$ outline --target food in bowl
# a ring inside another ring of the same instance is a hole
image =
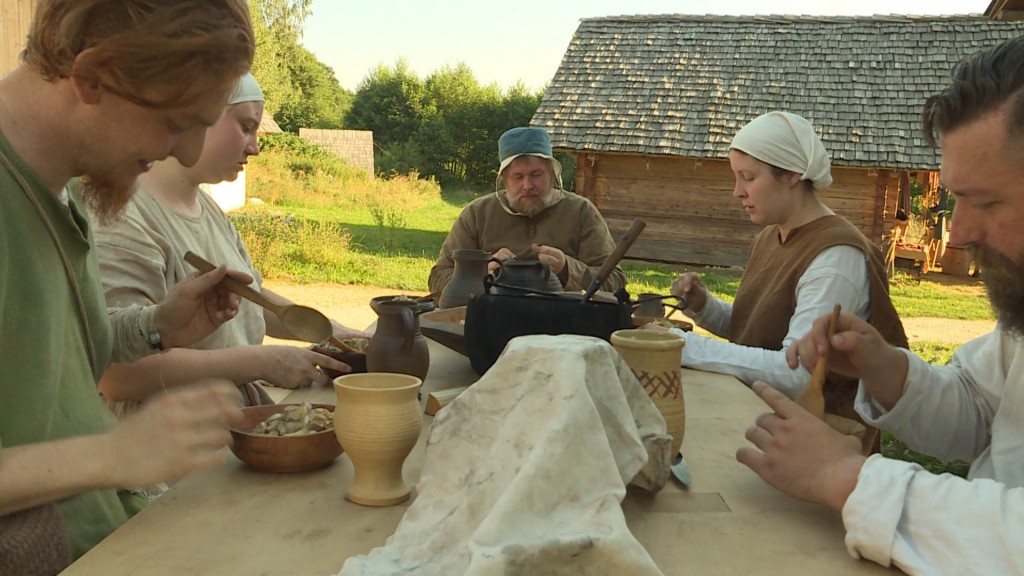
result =
[[[281,473],[300,472],[314,470],[329,464],[343,452],[333,428],[297,435],[274,436],[254,433],[254,429],[274,415],[302,404],[273,404],[246,407],[242,409],[243,421],[237,426],[230,429],[233,441],[231,450],[237,458],[255,470]],[[333,406],[326,404],[310,404],[312,409],[320,408],[329,411],[333,411]]]
[[[366,362],[366,356],[365,352],[350,352],[342,350],[328,343],[322,343],[312,346],[312,351],[329,356],[333,358],[349,365],[351,369],[351,373],[363,373],[367,371]],[[346,373],[321,366],[322,371],[332,380]]]
[[[340,340],[340,342],[349,348],[348,352],[360,352],[365,353],[369,345],[370,339],[356,337],[354,338],[348,338]]]
[[[261,435],[276,436],[294,436],[305,435],[326,430],[333,430],[333,410],[321,407],[313,407],[309,402],[286,406],[283,411],[272,414],[253,428],[252,433]]]

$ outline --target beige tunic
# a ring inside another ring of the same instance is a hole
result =
[[[148,190],[140,189],[129,203],[122,219],[107,225],[97,225],[94,234],[107,305],[111,307],[122,307],[134,304],[146,305],[163,301],[171,287],[197,271],[182,258],[187,251],[192,251],[216,265],[225,264],[231,269],[244,271],[256,278],[252,286],[257,289],[263,280],[252,263],[240,236],[226,215],[206,192],[200,192],[199,200],[203,213],[197,217],[182,215],[164,206]],[[266,329],[262,308],[246,300],[242,301],[238,315],[230,322],[223,323],[213,334],[190,347],[198,349],[214,349],[262,343]]]
[[[519,258],[534,259],[531,250],[531,243],[553,246],[563,251],[567,258],[568,280],[564,285],[564,291],[579,291],[587,289],[596,276],[598,270],[614,249],[615,244],[603,218],[595,206],[583,196],[558,190],[552,192],[563,196],[557,203],[532,217],[511,213],[504,198],[505,190],[476,199],[466,206],[452,227],[442,247],[437,261],[430,273],[428,284],[432,296],[437,299],[453,275],[454,267],[453,252],[458,249],[480,249],[492,253],[505,246]],[[626,278],[620,267],[616,266],[609,277],[601,286],[602,290],[613,291],[626,285]]]

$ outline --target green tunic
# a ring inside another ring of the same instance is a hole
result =
[[[74,294],[54,241],[44,223],[13,175],[0,163],[0,344],[0,446],[7,447],[104,432],[115,420],[98,395],[95,384],[110,358],[112,335],[87,219],[73,201],[66,207],[14,153],[5,137],[0,133],[0,148],[24,176],[66,252],[82,296],[96,354],[95,367],[91,363]],[[74,558],[80,556],[128,518],[115,490],[104,490],[80,494],[57,503],[69,535]]]

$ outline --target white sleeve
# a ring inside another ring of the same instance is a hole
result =
[[[999,330],[965,343],[957,349],[950,364],[946,366],[932,366],[907,350],[901,350],[908,359],[908,371],[904,392],[893,408],[888,412],[871,397],[862,383],[858,390],[855,407],[867,423],[890,432],[914,450],[926,453],[944,461],[959,459],[975,461],[992,442],[992,429],[999,407],[1006,409],[1005,420],[1011,419],[1010,404],[1002,402],[1003,384],[1012,380],[1003,365],[1013,360],[1016,341]],[[987,456],[974,466],[990,462]]]
[[[884,566],[894,565],[911,575],[1014,574],[1024,573],[1024,488],[1013,488],[989,479],[966,480],[950,474],[935,475],[912,463],[893,460],[875,454],[867,460],[860,473],[856,487],[842,510],[848,551],[855,557],[868,559]]]
[[[718,298],[711,296],[709,292],[706,303],[702,310],[698,313],[687,313],[687,316],[691,318],[698,326],[720,337],[728,339],[730,334],[730,326],[732,310],[732,304]]]
[[[852,311],[865,320],[870,306],[867,267],[863,253],[854,247],[842,245],[823,250],[811,263],[798,282],[796,308],[780,350],[771,350],[734,344],[691,333],[683,333],[686,341],[682,354],[682,366],[732,375],[749,385],[756,380],[763,380],[793,399],[801,395],[810,381],[810,374],[802,368],[791,370],[785,360],[785,348],[809,331],[814,320],[821,315],[832,311],[835,304],[840,304],[844,310]]]

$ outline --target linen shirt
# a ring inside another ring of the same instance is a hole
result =
[[[116,221],[97,226],[95,232],[97,252],[107,304],[112,307],[161,302],[174,285],[188,278],[196,270],[183,259],[186,252],[192,251],[215,265],[226,264],[229,269],[244,271],[254,277],[253,288],[258,290],[263,278],[255,268],[237,231],[226,215],[205,191],[199,191],[200,215],[194,217],[181,214],[166,207],[148,190],[140,187],[129,203],[122,217]],[[243,299],[236,317],[220,326],[211,335],[188,347],[196,349],[214,349],[262,343],[266,330],[262,307]]]
[[[793,399],[798,398],[808,386],[811,375],[805,370],[788,368],[785,357],[785,349],[809,331],[815,319],[831,311],[836,303],[863,320],[867,320],[870,309],[869,282],[863,252],[851,246],[841,245],[822,250],[808,267],[798,282],[795,313],[791,317],[781,351],[741,345],[675,329],[670,330],[682,336],[687,340],[682,352],[682,365],[696,369],[732,375],[750,386],[755,380],[763,380]],[[732,304],[710,296],[700,313],[687,313],[697,325],[722,338],[728,339]]]
[[[871,456],[860,472],[857,485],[842,511],[849,553],[887,566],[891,564],[911,574],[1024,574],[1024,341],[997,327],[996,331],[960,346],[948,366],[931,366],[908,351],[909,368],[904,394],[888,413],[860,386],[855,407],[868,423],[894,434],[911,448],[946,461],[956,459],[972,461],[967,480],[949,474],[935,475],[912,463]]]

